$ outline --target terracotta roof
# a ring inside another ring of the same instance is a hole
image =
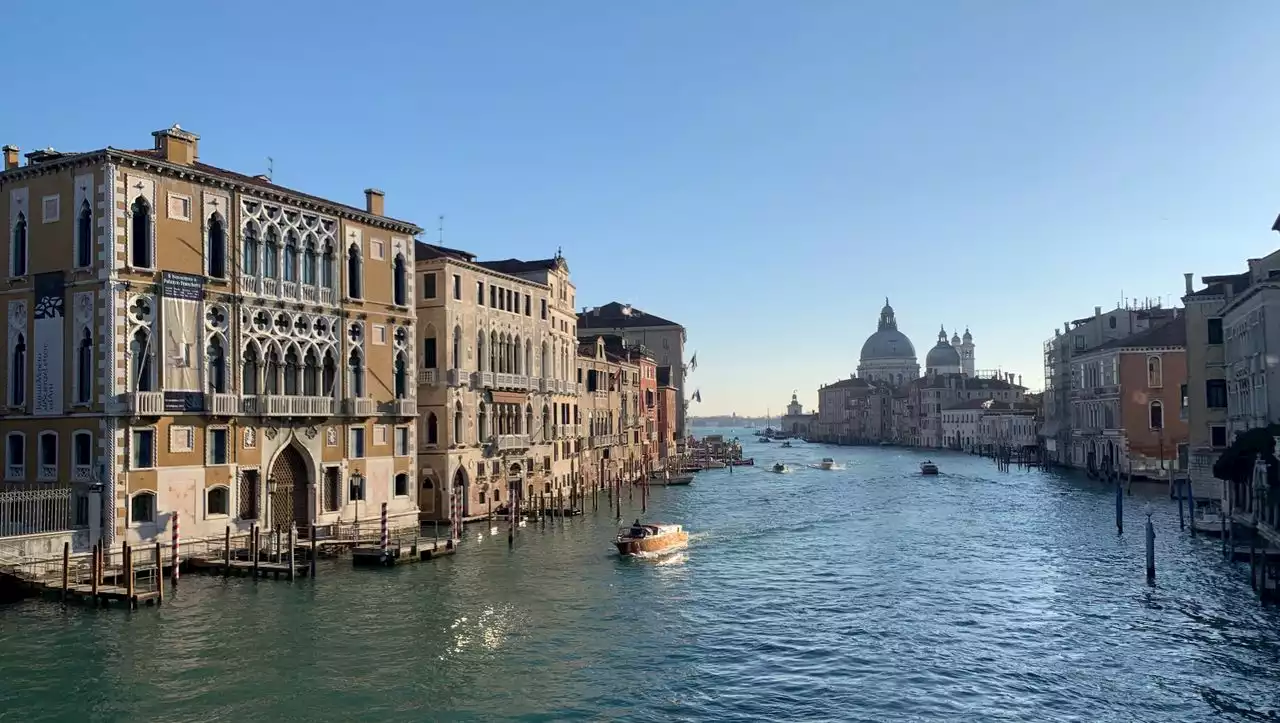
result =
[[[1164,324],[1124,338],[1110,341],[1090,349],[1083,353],[1114,349],[1135,348],[1176,347],[1180,346],[1185,347],[1187,338],[1185,320],[1180,317]]]
[[[384,216],[378,216],[358,207],[340,203],[273,183],[261,177],[247,175],[196,161],[189,165],[181,165],[176,167],[186,168],[215,177],[219,177],[232,182],[265,190],[285,193],[322,204],[346,210],[359,215],[382,219],[388,222],[412,228],[414,234],[419,233],[423,230],[411,222]],[[152,161],[167,163],[163,151],[150,149],[142,150],[126,150],[112,149],[119,153],[136,156]]]
[[[578,329],[647,327],[652,326],[666,326],[679,327],[679,324],[666,319],[617,302],[611,302],[578,315]],[[626,308],[630,308],[630,313],[624,312]]]

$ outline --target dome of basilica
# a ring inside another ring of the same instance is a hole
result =
[[[915,360],[916,354],[913,345],[906,335],[898,330],[894,311],[886,298],[886,303],[882,310],[877,331],[870,335],[862,347],[860,357],[861,361],[892,359]]]

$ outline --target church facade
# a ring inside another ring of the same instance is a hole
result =
[[[786,409],[786,413],[780,420],[780,428],[783,433],[800,438],[810,438],[816,436],[818,417],[817,413],[805,414],[802,404],[798,402],[797,395],[794,391],[791,400]]]

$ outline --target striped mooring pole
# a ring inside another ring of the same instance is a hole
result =
[[[388,505],[384,501],[381,505],[380,528],[381,533],[380,542],[381,555],[385,558],[387,553],[389,540],[388,527]]]
[[[180,570],[180,514],[175,511],[173,515],[173,522],[171,540],[171,575],[172,581],[175,585],[179,582]]]

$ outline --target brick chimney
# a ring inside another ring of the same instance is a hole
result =
[[[383,191],[375,188],[367,188],[364,192],[366,200],[366,211],[370,214],[376,216],[384,216],[384,209],[385,195]]]
[[[199,136],[182,129],[177,123],[170,128],[153,132],[155,150],[160,151],[166,161],[181,165],[192,165],[198,158],[198,146]]]
[[[4,158],[4,170],[11,170],[19,166],[19,149],[16,145],[9,144],[2,147]]]

